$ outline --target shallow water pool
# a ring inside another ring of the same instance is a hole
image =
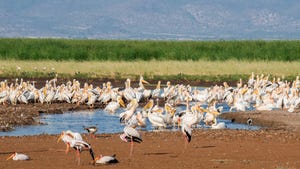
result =
[[[75,131],[81,133],[88,133],[82,128],[85,126],[97,126],[99,130],[97,133],[119,133],[123,131],[124,125],[120,124],[119,119],[119,113],[125,110],[119,109],[116,114],[112,115],[103,111],[104,110],[87,110],[71,112],[66,112],[62,114],[41,114],[39,121],[44,125],[27,126],[23,126],[15,128],[15,130],[8,132],[0,132],[0,136],[19,136],[28,135],[51,134],[58,134],[62,132],[60,131],[66,130],[70,130]],[[232,123],[230,120],[218,119],[218,122],[225,122],[227,128],[232,129],[257,130],[260,127],[256,126],[250,126],[243,124]],[[154,130],[147,119],[147,126],[144,130],[149,131]],[[198,127],[205,128],[209,129],[209,127],[202,124]],[[184,107],[179,107],[178,111],[184,110]],[[168,129],[171,130],[178,130],[176,129]]]

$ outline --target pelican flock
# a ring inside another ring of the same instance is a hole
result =
[[[292,113],[298,109],[300,104],[300,83],[299,76],[292,82],[285,81],[280,78],[270,80],[269,76],[261,75],[255,76],[253,72],[246,83],[242,79],[234,86],[230,86],[225,82],[221,85],[217,85],[201,89],[189,85],[177,84],[173,85],[168,81],[163,89],[160,81],[158,81],[156,86],[153,90],[148,87],[149,83],[141,76],[139,80],[138,87],[132,87],[131,80],[126,79],[124,88],[112,86],[111,82],[103,83],[102,87],[86,83],[82,85],[79,81],[75,79],[64,84],[57,84],[57,77],[45,82],[45,85],[39,89],[35,87],[35,83],[33,82],[16,79],[14,83],[9,83],[5,80],[0,82],[0,104],[6,105],[29,104],[41,104],[64,103],[80,105],[87,105],[92,109],[96,103],[105,105],[104,111],[111,114],[118,114],[121,124],[125,125],[124,132],[120,137],[124,142],[130,142],[131,146],[129,156],[132,156],[134,142],[140,143],[143,141],[138,131],[139,128],[142,128],[149,124],[155,129],[178,128],[182,132],[186,145],[192,140],[192,129],[201,126],[207,126],[213,129],[225,129],[227,125],[223,122],[218,122],[217,117],[222,113],[224,103],[230,107],[230,111],[245,111],[251,108],[255,110],[265,110],[269,111],[279,109],[285,110]],[[118,161],[112,156],[104,156],[95,160],[93,151],[91,145],[84,141],[80,135],[70,131],[63,131],[58,140],[63,140],[67,146],[67,153],[72,146],[76,151],[78,164],[80,164],[80,153],[85,149],[89,150],[92,158],[95,163],[109,163],[109,161]],[[88,132],[93,134],[97,131],[95,128],[85,128]],[[142,108],[143,103],[146,103]]]

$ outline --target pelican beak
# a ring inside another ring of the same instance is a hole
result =
[[[6,159],[7,160],[8,160],[12,159],[15,155],[15,153],[13,154]]]
[[[208,112],[208,109],[205,109],[201,107],[199,108],[201,112],[202,110],[203,114],[204,112]]]
[[[196,106],[196,111],[201,112],[201,110],[200,106]]]
[[[248,91],[248,88],[244,89],[241,91],[242,96],[243,95]]]
[[[149,101],[143,108],[145,110],[149,109],[149,108],[153,107],[153,101]]]
[[[218,116],[220,113],[216,111],[213,111],[212,114]]]
[[[124,101],[123,102],[122,98],[120,98],[119,103],[122,107],[126,107]]]
[[[142,80],[143,83],[148,84],[150,83],[145,80]]]
[[[158,109],[156,110],[152,110],[152,112],[157,113],[163,113],[163,110],[162,109]]]
[[[173,117],[176,111],[176,109],[171,110],[171,113],[170,113],[172,117]]]

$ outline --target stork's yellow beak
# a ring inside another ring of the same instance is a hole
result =
[[[95,161],[94,159],[95,162],[100,159],[100,156],[95,157]]]
[[[57,143],[62,139],[63,135],[62,133],[57,140]]]
[[[9,160],[12,159],[15,155],[15,153],[11,155],[5,160]]]

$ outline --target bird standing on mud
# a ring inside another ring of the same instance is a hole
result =
[[[61,139],[66,145],[70,140],[83,140],[81,135],[79,134],[81,133],[73,132],[70,130],[66,130],[68,131],[62,131],[61,134],[57,140],[57,144]],[[68,153],[68,144],[65,152]]]
[[[89,134],[91,136],[89,137],[96,138],[95,134],[98,130],[99,129],[95,126],[92,126],[88,127],[83,127],[85,131],[86,129]]]
[[[78,165],[80,165],[80,153],[84,150],[89,150],[91,156],[93,161],[95,161],[94,154],[94,153],[90,144],[86,142],[85,141],[72,139],[67,142],[67,150],[68,152],[70,147],[71,147],[75,149],[76,150],[77,160]]]
[[[250,127],[253,123],[252,119],[249,117],[248,116],[247,123]]]
[[[192,128],[187,125],[188,124],[183,123],[181,126],[181,130],[183,134],[185,142],[185,149],[187,146],[187,144],[191,142],[192,136]]]
[[[121,140],[123,140],[125,142],[129,142],[131,143],[130,156],[128,157],[131,157],[133,152],[133,146],[134,142],[141,143],[143,141],[138,131],[134,128],[130,126],[125,126],[123,132],[124,130],[124,133],[120,135]]]

